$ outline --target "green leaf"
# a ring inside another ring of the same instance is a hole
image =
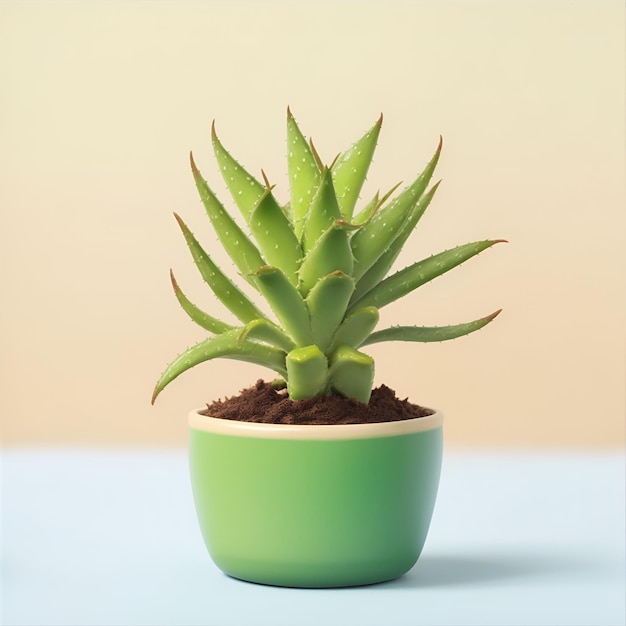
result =
[[[306,299],[310,319],[313,338],[313,342],[319,346],[322,351],[326,352],[335,333],[342,321],[352,293],[354,289],[354,279],[339,270],[322,278],[311,290]]]
[[[347,345],[353,348],[359,348],[370,335],[378,323],[379,319],[379,313],[377,307],[370,306],[356,310],[345,317],[345,319],[334,335],[329,351],[332,353],[339,347],[343,345]]]
[[[298,346],[313,344],[308,309],[298,289],[292,285],[281,269],[274,267],[266,266],[259,269],[256,273],[259,289],[266,299],[274,312],[283,328]]]
[[[429,205],[440,183],[440,180],[427,192],[421,197],[411,212],[396,236],[387,249],[379,258],[358,281],[352,301],[356,301],[381,282],[390,270],[406,242]]]
[[[218,138],[215,129],[215,124],[213,121],[212,128],[212,141],[215,157],[224,180],[237,206],[248,222],[252,211],[265,191],[265,186],[253,177],[227,152]]]
[[[353,236],[351,244],[355,260],[354,273],[355,279],[360,279],[388,248],[399,232],[416,204],[424,192],[432,176],[440,155],[442,144],[441,139],[438,148],[424,170],[415,181],[389,204],[376,212],[371,219]]]
[[[268,264],[280,267],[293,285],[298,285],[298,272],[302,258],[302,249],[289,220],[273,196],[270,189],[266,190],[250,217],[250,228]]]
[[[319,168],[311,148],[299,128],[289,108],[287,114],[288,173],[290,182],[291,204],[295,231],[297,238],[301,238],[304,222],[316,189],[318,188],[321,176]]]
[[[302,263],[299,274],[301,285],[301,289],[305,295],[310,291],[321,278],[336,271],[352,274],[353,266],[353,261],[348,230],[353,227],[340,219],[328,228],[305,257]]]
[[[239,319],[245,323],[257,318],[264,318],[263,313],[250,301],[246,295],[227,278],[200,245],[181,218],[175,213],[176,218],[186,240],[194,261],[203,278],[221,302]]]
[[[194,178],[200,197],[217,235],[223,246],[245,279],[252,283],[251,275],[261,266],[266,264],[256,247],[225,209],[221,203],[213,193],[197,168],[191,153],[190,154],[191,166]]]
[[[177,299],[183,309],[195,323],[212,333],[219,334],[232,329],[232,325],[223,322],[203,311],[191,302],[181,290],[174,276],[172,270],[170,270],[170,276],[172,285]]]
[[[421,342],[439,342],[454,339],[474,332],[482,328],[492,321],[501,311],[501,309],[487,316],[467,323],[454,325],[435,327],[401,326],[396,326],[381,330],[372,334],[364,341],[362,345],[368,345],[381,342],[394,341]]]
[[[374,361],[372,357],[347,346],[342,346],[331,356],[329,373],[331,388],[342,395],[352,398],[364,403],[368,403],[370,398],[374,376]]]
[[[361,225],[369,221],[377,211],[387,200],[400,185],[400,182],[393,187],[381,198],[378,191],[372,200],[354,217],[353,222],[355,224]]]
[[[287,334],[280,329],[277,325],[266,319],[257,319],[248,323],[242,332],[239,338],[240,344],[246,340],[257,340],[271,345],[287,352],[295,348],[295,344]]]
[[[364,306],[374,306],[380,309],[387,304],[400,298],[419,287],[457,266],[495,244],[506,240],[485,240],[461,245],[454,248],[432,256],[407,267],[385,279],[359,300],[351,305],[349,310],[356,306],[360,308]]]
[[[376,146],[382,123],[382,114],[373,127],[347,150],[338,157],[332,168],[332,176],[343,218],[347,221],[351,221],[354,209],[371,163]]]
[[[153,405],[156,398],[165,387],[182,373],[199,363],[216,358],[226,358],[244,361],[267,367],[277,372],[282,376],[286,376],[285,353],[272,347],[250,342],[238,342],[243,328],[235,328],[217,336],[208,338],[189,348],[168,365],[155,386],[152,398]]]
[[[378,208],[384,204],[388,199],[397,189],[402,183],[400,182],[395,185],[381,198],[380,198],[377,209]]]
[[[311,202],[310,208],[305,221],[302,236],[303,249],[305,253],[312,249],[319,238],[330,226],[342,217],[333,185],[332,177],[328,168],[324,168],[321,175],[321,180],[317,190]]]
[[[309,345],[294,349],[286,356],[287,380],[287,388],[289,396],[292,400],[301,400],[324,395],[328,380],[328,360],[317,345]]]
[[[361,225],[369,221],[379,206],[380,202],[379,191],[374,196],[353,219],[352,221],[354,224]]]

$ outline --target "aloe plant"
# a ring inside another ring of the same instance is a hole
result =
[[[264,172],[259,182],[226,151],[212,126],[212,144],[219,170],[249,230],[247,235],[208,186],[190,154],[191,170],[203,204],[217,236],[241,275],[267,302],[274,316],[267,316],[214,262],[179,216],[175,215],[200,274],[220,302],[232,313],[239,323],[227,323],[200,309],[186,297],[171,272],[171,280],[178,302],[193,321],[210,333],[209,337],[187,349],[168,365],[155,386],[152,401],[174,379],[194,365],[216,358],[230,358],[259,364],[276,371],[292,400],[338,394],[368,403],[374,376],[374,360],[360,348],[382,341],[440,342],[469,334],[491,322],[500,311],[463,324],[436,327],[394,326],[376,331],[380,309],[503,240],[495,239],[467,243],[416,262],[395,273],[389,274],[397,257],[436,193],[439,182],[429,186],[442,149],[441,138],[435,153],[415,181],[394,197],[397,186],[383,196],[378,193],[357,212],[357,202],[376,148],[383,116],[359,139],[328,166],[322,162],[312,142],[306,140],[288,108],[287,117],[288,169],[291,201],[281,206]]]

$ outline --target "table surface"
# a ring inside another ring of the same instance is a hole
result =
[[[446,452],[439,495],[428,541],[421,559],[409,573],[396,581],[359,588],[312,590],[276,588],[237,581],[221,573],[209,559],[196,524],[184,451],[14,450],[1,453],[2,517],[2,623],[6,625],[169,625],[340,626],[497,625],[624,626],[625,618],[624,454],[506,453]]]

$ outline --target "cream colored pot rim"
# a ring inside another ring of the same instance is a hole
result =
[[[302,425],[274,424],[243,422],[202,415],[198,412],[205,409],[196,409],[190,412],[188,420],[191,429],[215,434],[255,438],[305,440],[318,439],[322,440],[355,439],[395,436],[423,432],[441,427],[443,423],[443,414],[439,411],[432,409],[433,413],[428,416],[398,421],[367,424],[317,425]]]

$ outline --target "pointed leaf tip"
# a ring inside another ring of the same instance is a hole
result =
[[[485,320],[489,321],[489,322],[496,318],[502,311],[504,309],[500,309],[485,317]]]
[[[333,159],[331,163],[328,167],[330,168],[328,169],[332,169],[335,164],[338,160],[341,155],[341,153],[338,153]]]
[[[186,228],[186,226],[184,222],[180,216],[175,212],[173,212],[173,214],[178,223],[181,228],[181,229],[185,230]]]
[[[212,120],[211,129],[211,135],[213,140],[217,139],[217,137],[215,125],[215,119]]]
[[[266,174],[264,170],[262,168],[261,172],[266,188],[267,191],[271,190],[272,187]],[[266,195],[265,193],[263,197]]]
[[[194,176],[200,173],[197,167],[193,156],[193,152],[191,150],[189,153],[189,157],[191,169],[194,175]]]
[[[310,138],[309,141],[310,148],[314,158],[320,171],[324,171],[325,167],[321,158],[315,146],[312,138]]]

